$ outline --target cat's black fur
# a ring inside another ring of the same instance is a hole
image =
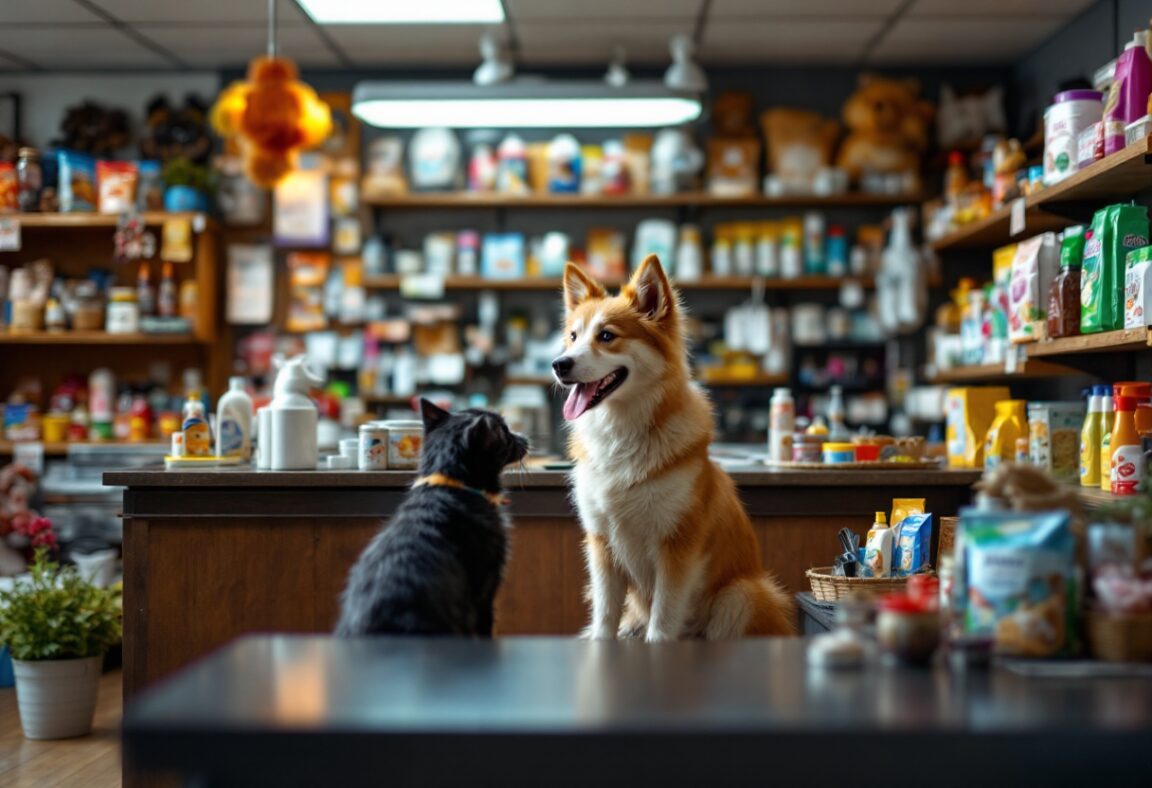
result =
[[[472,491],[443,486],[413,487],[390,521],[370,543],[350,572],[336,634],[346,636],[386,634],[492,636],[493,602],[502,577],[507,551],[504,515],[491,501]],[[527,452],[527,439],[511,432],[500,415],[476,409],[453,414],[421,399],[425,434],[420,463],[420,475],[442,474],[476,490],[499,494],[501,473],[506,465],[520,461]]]

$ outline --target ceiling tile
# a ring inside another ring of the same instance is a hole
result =
[[[487,31],[501,32],[504,28],[479,25],[416,24],[399,26],[389,25],[339,25],[323,26],[327,34],[357,65],[387,65],[396,64],[445,65],[476,64],[480,62],[479,39]]]
[[[67,30],[65,40],[59,30],[48,28],[16,28],[0,26],[0,49],[27,60],[42,68],[51,70],[116,68],[172,68],[171,62],[124,34],[110,27],[92,28],[72,28]]]
[[[882,29],[884,22],[878,18],[874,20],[837,21],[804,21],[782,20],[778,22],[758,21],[713,21],[706,26],[700,56],[702,63],[734,63],[738,62],[779,63],[841,63],[857,61],[863,55],[867,42]]]
[[[517,23],[515,27],[519,44],[519,55],[526,64],[543,63],[557,63],[606,65],[617,46],[623,47],[628,61],[634,63],[666,63],[670,61],[669,42],[675,34],[692,32],[694,20],[685,19],[677,21],[581,21],[566,22],[561,26],[549,23]]]
[[[746,18],[765,18],[787,16],[793,19],[811,17],[841,18],[846,17],[875,17],[888,16],[897,10],[904,0],[713,0],[709,12],[709,21],[735,17]]]
[[[574,19],[588,21],[604,19],[630,19],[667,20],[680,17],[694,20],[699,13],[703,0],[583,0],[576,2],[569,0],[504,0],[510,18],[514,23],[529,20]]]
[[[906,13],[907,17],[943,16],[954,17],[1018,16],[1025,17],[1034,15],[1051,16],[1064,15],[1069,18],[1091,5],[1096,0],[964,0],[960,2],[953,0],[916,0]]]
[[[125,22],[177,23],[184,22],[207,24],[219,22],[243,22],[264,23],[267,19],[267,2],[261,0],[89,0],[113,16]],[[283,23],[307,23],[308,19],[293,0],[278,0],[279,21]],[[20,0],[20,2],[33,2],[36,0]]]
[[[953,65],[976,64],[1007,64],[1017,61],[1067,21],[1061,16],[1022,19],[1002,19],[991,25],[985,21],[950,19],[902,19],[881,39],[869,58],[871,63],[946,64]]]
[[[266,29],[258,24],[243,24],[227,26],[193,25],[159,25],[139,24],[134,28],[148,38],[170,51],[183,61],[194,67],[214,67],[243,66],[254,56],[264,53],[266,45]],[[339,61],[312,26],[296,25],[283,25],[278,30],[279,51],[303,66],[340,66]]]
[[[98,23],[102,21],[99,17],[71,0],[0,0],[0,19],[5,25],[10,24],[37,23],[41,24],[54,23]]]

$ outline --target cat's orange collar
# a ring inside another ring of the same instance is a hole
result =
[[[413,488],[422,486],[439,487],[445,487],[463,490],[481,496],[497,507],[505,505],[510,501],[501,494],[490,492],[468,486],[458,480],[439,473],[435,473],[418,478],[413,484]]]

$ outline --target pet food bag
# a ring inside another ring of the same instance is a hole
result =
[[[892,574],[901,577],[908,576],[928,568],[931,562],[930,552],[932,529],[932,513],[916,513],[907,515],[901,522],[896,537],[892,565]]]
[[[90,212],[95,210],[97,202],[96,171],[96,163],[93,157],[73,151],[62,150],[57,152],[58,170],[58,197],[60,212]]]
[[[968,509],[962,511],[957,549],[962,571],[954,600],[960,607],[964,632],[969,637],[990,637],[998,654],[1027,657],[1048,657],[1072,653],[1075,643],[1077,598],[1075,576],[1075,542],[1069,526],[1067,511],[1037,512],[987,511]]]
[[[1014,343],[1024,343],[1038,340],[1034,323],[1046,320],[1048,294],[1059,267],[1060,259],[1060,246],[1055,233],[1043,233],[1018,244],[1012,261],[1008,288],[1009,296],[1008,323],[1010,341]]]
[[[1129,251],[1148,245],[1149,225],[1146,207],[1133,205],[1113,205],[1096,212],[1085,245],[1081,287],[1081,333],[1118,330],[1124,327],[1124,284],[1126,257]]]
[[[1124,328],[1129,329],[1143,328],[1150,324],[1149,311],[1152,307],[1152,246],[1146,246],[1127,253],[1124,298]]]

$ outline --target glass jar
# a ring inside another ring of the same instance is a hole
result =
[[[136,298],[136,294],[133,288],[117,287],[112,289],[106,315],[106,331],[110,334],[130,334],[139,332],[140,316],[139,306]]]
[[[16,167],[18,190],[18,207],[21,212],[33,212],[38,210],[43,186],[43,178],[39,151],[31,147],[24,147],[19,149]]]
[[[1055,338],[1080,335],[1081,287],[1081,268],[1077,266],[1063,266],[1050,286],[1047,323],[1049,338]]]

